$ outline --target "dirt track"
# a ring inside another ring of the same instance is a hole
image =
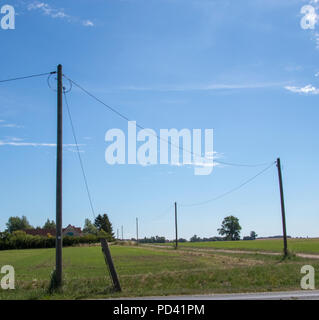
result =
[[[269,255],[278,256],[282,255],[282,253],[276,252],[256,251],[242,250],[220,249],[213,249],[215,248],[210,249],[194,248],[187,247],[183,247],[182,251],[183,250],[186,250],[193,251],[193,250],[205,252],[214,252],[219,253],[217,252],[229,253],[233,253],[256,254]],[[302,258],[313,259],[319,259],[319,255],[302,253],[295,253],[295,255]],[[147,246],[157,248],[163,248],[167,249],[169,248],[168,246],[160,245],[159,245],[146,244],[142,246]]]

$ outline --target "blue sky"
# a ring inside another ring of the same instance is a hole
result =
[[[63,64],[64,73],[106,102],[145,127],[155,129],[214,128],[214,148],[221,160],[236,163],[270,163],[280,156],[283,166],[283,172],[288,234],[292,236],[318,236],[319,209],[317,160],[319,153],[318,142],[319,56],[317,27],[313,30],[303,30],[300,25],[302,6],[306,4],[318,5],[316,1],[286,0],[123,0],[13,1],[0,2],[13,5],[17,12],[15,30],[0,30],[1,48],[1,79],[38,73],[54,71],[59,63]],[[174,238],[174,200],[179,204],[179,236],[188,238],[195,234],[208,237],[216,235],[223,218],[230,214],[237,216],[242,226],[242,237],[254,229],[261,236],[282,234],[277,171],[274,167],[240,190],[220,200],[196,207],[184,207],[180,205],[205,201],[233,188],[260,171],[264,167],[248,167],[216,166],[210,176],[195,176],[193,168],[186,166],[157,165],[153,166],[121,165],[110,166],[104,161],[106,131],[112,128],[127,130],[127,123],[73,87],[68,98],[96,213],[109,213],[115,231],[124,225],[124,237],[135,237],[135,218],[140,217],[140,236],[162,235]],[[43,225],[47,218],[55,219],[55,179],[56,97],[43,78],[0,84],[0,152],[1,173],[0,230],[4,229],[9,216],[26,215],[33,226]],[[83,226],[85,218],[93,219],[75,149],[71,146],[64,146],[64,182],[63,225]],[[65,108],[64,129],[64,143],[70,145],[74,143]]]

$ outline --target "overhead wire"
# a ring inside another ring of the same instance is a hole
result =
[[[111,111],[116,114],[123,119],[127,121],[131,121],[128,117],[119,111],[109,105],[96,96],[92,93],[64,74],[63,75],[64,77],[70,81],[73,85],[77,87],[93,99],[103,105]],[[181,150],[191,154],[194,156],[210,161],[213,159],[210,158],[202,157],[202,156],[184,148],[179,145],[175,144],[168,140],[164,139],[155,133],[151,131],[149,133],[156,137],[159,141],[163,141]],[[265,164],[250,164],[234,163],[217,160],[213,160],[216,163],[222,164],[230,166],[249,167],[257,167],[267,165]],[[136,126],[140,129],[144,130],[148,130],[146,128],[141,125],[137,123],[136,122]]]
[[[76,135],[74,126],[68,101],[66,94],[65,88],[63,88],[63,93],[67,108],[69,118],[72,130],[73,137],[76,145],[77,151],[78,156],[87,193],[92,213],[95,219],[95,213],[92,199],[82,159],[80,152],[79,146]],[[207,203],[215,201],[224,197],[240,189],[252,181],[272,167],[276,162],[272,162],[271,164],[261,171],[249,179],[245,181],[238,186],[234,188],[211,199],[204,201],[191,204],[179,204],[179,206],[184,207],[190,207],[203,205]],[[89,91],[70,78],[63,74],[64,77],[69,80],[71,84],[75,85],[77,87],[89,96],[98,102],[106,107],[111,111],[126,121],[131,121],[128,117],[113,107],[107,104]],[[43,73],[1,80],[0,79],[0,83],[10,82],[19,80],[23,80],[37,77],[46,76],[50,76],[57,73],[54,71],[52,72]],[[161,140],[181,150],[206,160],[213,160],[196,154],[195,153],[169,141],[157,135],[156,133],[150,132],[152,134],[159,140]],[[224,161],[218,160],[214,160],[215,163],[231,166],[242,167],[257,167],[267,165],[265,164],[251,164],[235,163]],[[146,128],[137,123],[136,124],[137,127],[143,130],[147,130]],[[165,215],[172,206],[172,205],[166,210]]]
[[[12,78],[1,80],[0,79],[0,83],[2,83],[14,81],[28,79],[37,77],[46,76],[54,74],[56,74],[56,71],[52,71],[54,72],[40,73],[42,74],[36,74],[25,76],[20,77]]]
[[[240,189],[258,177],[268,170],[273,166],[274,166],[276,162],[272,162],[271,164],[261,171],[238,186],[211,199],[205,201],[189,204],[179,204],[180,207],[191,207],[203,205],[220,199]]]
[[[89,189],[88,183],[82,159],[80,152],[79,145],[77,139],[73,122],[70,109],[69,106],[68,101],[64,87],[63,89],[64,99],[66,103],[68,114],[72,130],[72,132],[77,150],[77,152],[81,168],[83,177],[84,180],[87,193],[91,209],[94,219],[96,218],[92,199],[90,190]]]

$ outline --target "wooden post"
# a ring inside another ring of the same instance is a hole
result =
[[[281,169],[281,165],[280,158],[277,159],[277,164],[279,181],[280,195],[281,203],[282,221],[283,232],[284,248],[284,255],[286,256],[288,255],[287,240],[286,226],[285,209],[284,197],[283,188],[282,176]]]
[[[114,266],[110,251],[108,244],[105,238],[101,238],[100,240],[101,242],[102,250],[105,260],[106,264],[109,269],[115,291],[122,292],[119,280]]]
[[[136,237],[137,244],[137,246],[139,241],[138,236],[138,218],[136,218],[136,235],[137,239]]]
[[[174,236],[176,236],[175,243],[175,249],[179,248],[178,247],[178,236],[177,221],[177,204],[175,201],[175,231],[176,235]]]
[[[62,163],[63,141],[63,109],[62,105],[63,97],[62,93],[63,87],[63,80],[62,65],[58,65],[57,74],[57,138],[57,154],[56,187],[56,270],[55,268],[56,276],[56,282],[58,287],[60,287],[62,283]]]

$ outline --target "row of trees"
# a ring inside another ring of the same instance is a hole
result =
[[[217,231],[222,237],[201,238],[195,235],[190,239],[191,242],[210,241],[220,241],[225,240],[229,241],[240,240],[240,234],[241,228],[238,217],[228,216],[224,218],[221,227]],[[88,235],[92,235],[105,234],[112,242],[115,238],[112,225],[107,214],[100,215],[99,213],[92,224],[91,219],[85,219],[83,234]],[[8,219],[6,232],[11,234],[16,231],[24,231],[30,229],[35,229],[30,224],[26,216],[20,217],[11,217]],[[155,236],[157,237],[145,238],[140,240],[141,243],[162,243],[166,242],[165,237]],[[56,225],[54,221],[47,220],[43,226],[43,229],[55,229]],[[251,231],[250,236],[244,237],[244,240],[252,240],[256,239],[257,235],[255,231]],[[185,242],[185,239],[178,239],[182,242]]]
[[[41,227],[39,226],[35,228],[30,224],[26,216],[22,216],[21,218],[17,216],[15,217],[11,217],[9,218],[7,223],[6,224],[7,229],[5,231],[11,234],[12,233],[16,231],[23,231],[31,229],[41,229]],[[52,220],[51,222],[48,218],[42,228],[45,229],[49,229],[56,228],[56,223]]]
[[[142,243],[164,243],[166,242],[166,238],[164,237],[157,236],[153,236],[149,238],[146,237],[142,239],[139,239],[139,242]]]
[[[189,242],[197,242],[220,241],[233,241],[240,240],[240,232],[242,228],[239,223],[239,218],[232,216],[228,216],[224,218],[222,223],[221,228],[217,229],[217,230],[221,237],[200,238],[196,234],[190,238]],[[163,237],[155,236],[157,237],[153,237],[141,239],[140,238],[139,242],[144,243],[163,243],[170,242]],[[242,238],[245,240],[254,240],[258,237],[255,231],[251,231],[249,236]],[[188,240],[180,238],[182,239],[178,239],[179,242],[185,242]]]
[[[88,235],[93,234],[91,235],[96,235],[106,233],[112,241],[114,238],[113,228],[112,225],[107,214],[98,215],[95,219],[93,224],[89,219],[85,219],[84,227],[83,230],[83,234]],[[41,229],[41,227],[34,228],[29,222],[26,216],[19,217],[17,216],[15,217],[10,217],[6,225],[7,229],[4,231],[12,235],[16,231],[24,231],[32,229]],[[42,229],[55,229],[57,224],[52,220],[48,219],[43,226]]]

